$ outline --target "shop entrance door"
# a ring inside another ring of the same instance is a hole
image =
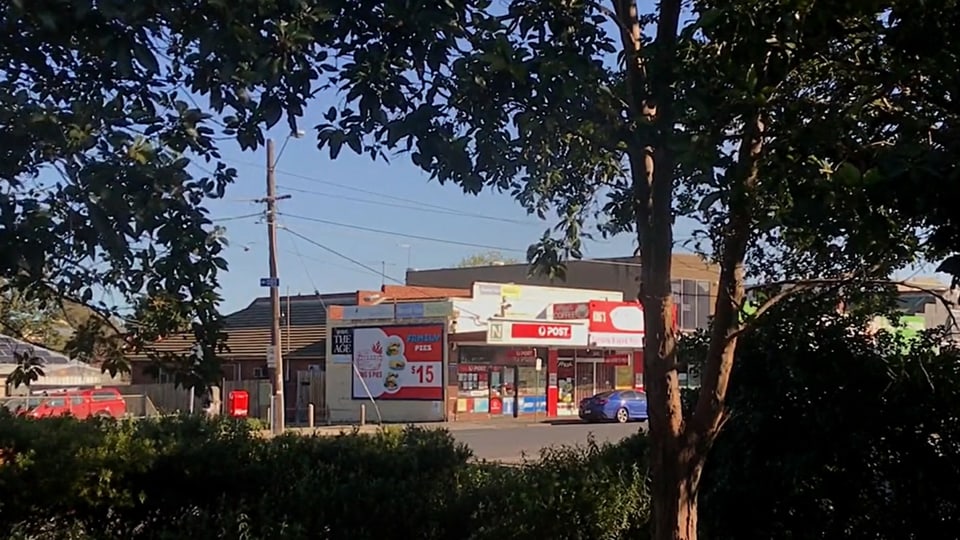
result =
[[[581,401],[594,395],[594,364],[590,363],[576,362],[576,372],[575,403],[578,407]]]
[[[615,390],[616,386],[616,366],[614,365],[602,363],[595,363],[595,379],[594,381],[595,393]]]

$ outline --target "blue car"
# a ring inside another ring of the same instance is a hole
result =
[[[631,390],[616,390],[603,392],[582,400],[579,405],[579,415],[582,420],[589,421],[615,421],[621,423],[625,423],[632,420],[644,420],[648,419],[646,397],[644,393]]]

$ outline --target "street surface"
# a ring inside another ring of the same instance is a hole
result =
[[[615,443],[645,427],[645,422],[622,424],[592,424],[572,423],[550,424],[508,424],[491,428],[469,429],[451,429],[451,433],[458,441],[468,445],[474,452],[477,458],[508,463],[520,462],[524,456],[535,460],[544,448],[566,445],[585,445],[591,433],[598,444],[606,442]]]
[[[418,424],[419,427],[431,429],[447,429],[456,440],[469,446],[477,459],[510,463],[520,462],[524,457],[537,460],[542,449],[559,446],[585,446],[591,434],[598,444],[615,443],[647,427],[645,422],[633,422],[625,424],[608,423],[588,424],[573,420],[564,420],[552,422],[529,422],[509,420],[486,422],[458,422]],[[371,433],[379,429],[376,425],[368,424],[360,428],[345,426],[319,426],[315,429],[303,428],[288,428],[289,431],[307,434],[312,432],[321,435],[332,436],[358,429],[363,433]],[[269,431],[264,431],[261,435],[269,437]]]

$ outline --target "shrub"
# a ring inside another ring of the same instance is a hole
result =
[[[258,437],[246,422],[179,417],[137,422],[79,421],[68,419],[29,420],[0,416],[0,491],[0,527],[14,538],[243,538],[247,539],[348,538],[352,540],[401,538],[469,540],[542,537],[546,538],[624,538],[646,522],[647,504],[642,456],[645,440],[635,437],[629,447],[596,446],[546,452],[540,461],[509,467],[473,462],[471,452],[442,430],[390,429],[369,435],[354,433],[331,437],[286,435],[273,438]]]

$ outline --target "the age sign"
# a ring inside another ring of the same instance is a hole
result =
[[[572,338],[572,326],[568,324],[548,324],[526,323],[514,323],[511,328],[511,338],[518,339],[551,339],[568,340]]]

